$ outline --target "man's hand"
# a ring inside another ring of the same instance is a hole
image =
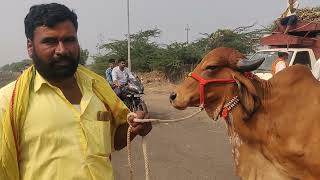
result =
[[[136,118],[139,119],[143,119],[145,115],[144,112],[140,111],[138,111],[137,113],[136,111],[136,116],[130,116],[128,120],[129,120],[130,124],[132,125],[130,137],[130,141],[134,139],[136,135],[145,136],[151,131],[152,127],[151,122],[145,123],[140,123],[134,122],[132,121]],[[124,123],[117,128],[115,135],[114,146],[115,150],[119,150],[125,147],[127,143],[127,137],[128,123]]]
[[[134,119],[143,119],[145,117],[145,113],[142,111],[137,111],[136,114],[137,115],[136,117],[134,116],[133,115],[128,118],[128,120],[132,127],[131,129],[131,133],[134,135],[146,136],[151,130],[152,128],[151,122],[142,123],[136,122],[134,122]]]

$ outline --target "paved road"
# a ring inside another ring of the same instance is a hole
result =
[[[231,152],[231,148],[227,138],[224,122],[220,121],[214,122],[203,112],[192,119],[183,122],[172,124],[163,124],[154,126],[152,133],[148,137],[148,143],[152,180],[238,180],[235,174]],[[184,111],[179,111],[171,107],[168,101],[168,89],[164,91],[156,91],[148,89],[145,98],[152,118],[160,118],[162,119],[182,117],[188,115],[197,110],[191,108]],[[126,149],[113,154],[112,159],[115,171],[116,180],[129,180]],[[134,180],[144,180],[144,164],[141,146],[141,138],[136,138],[133,142],[132,147],[134,156],[133,161],[135,165],[134,172]]]

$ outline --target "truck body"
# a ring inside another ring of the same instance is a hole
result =
[[[302,64],[312,69],[317,59],[320,59],[320,23],[314,22],[299,22],[289,30],[288,34],[279,33],[280,29],[279,27],[275,28],[271,35],[264,37],[260,39],[260,44],[269,48],[264,50],[257,51],[251,58],[253,59],[259,57],[264,57],[266,58],[265,62],[254,72],[261,78],[264,79],[268,79],[272,77],[271,70],[272,66],[272,62],[278,58],[278,52],[286,52],[290,55],[287,60],[289,66],[296,64]]]

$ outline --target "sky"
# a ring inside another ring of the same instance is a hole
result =
[[[249,25],[256,23],[263,26],[272,23],[274,19],[278,17],[286,7],[287,0],[130,0],[130,24],[131,32],[136,32],[149,29],[156,27],[162,31],[161,35],[156,41],[161,43],[180,42],[185,42],[187,38],[185,29],[188,23],[190,28],[189,35],[189,41],[193,41],[202,37],[200,33],[210,33],[219,29],[228,28],[232,29],[241,26]],[[98,52],[96,46],[101,43],[109,41],[113,39],[124,39],[127,32],[127,0],[32,0],[0,0],[1,4],[0,9],[0,66],[28,58],[26,47],[26,39],[24,33],[24,26],[23,21],[30,7],[35,4],[54,2],[62,3],[66,5],[77,13],[79,25],[78,36],[81,47],[89,50],[91,56]],[[300,0],[300,7],[320,6],[320,0]]]

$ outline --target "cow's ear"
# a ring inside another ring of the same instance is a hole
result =
[[[234,75],[234,79],[235,79],[237,84],[238,84],[240,102],[246,114],[244,119],[248,119],[256,110],[260,105],[261,102],[259,97],[258,97],[256,89],[250,80],[241,74],[239,73],[238,73]]]

